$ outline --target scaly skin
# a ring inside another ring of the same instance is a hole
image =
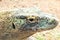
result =
[[[39,9],[35,8],[22,8],[20,9],[16,10],[18,9],[12,10],[0,11],[0,40],[22,40],[34,34],[34,33],[46,30],[49,30],[55,28],[57,26],[58,22],[55,17],[46,13],[40,11]]]

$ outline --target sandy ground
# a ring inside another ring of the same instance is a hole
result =
[[[0,10],[5,10],[9,9],[7,10],[15,8],[28,7],[34,7],[35,6],[41,9],[42,11],[55,14],[59,17],[57,18],[60,18],[59,15],[60,17],[59,11],[60,13],[60,0],[0,0]]]
[[[27,7],[34,7],[35,6],[39,8],[43,11],[45,12],[52,13],[54,15],[55,14],[59,20],[60,23],[60,0],[0,0],[0,10],[10,10],[11,9],[24,7],[26,8]],[[48,30],[43,32],[37,33],[30,37],[31,38],[32,36],[32,40],[56,40],[60,40],[60,25],[57,26],[57,27],[52,30]],[[38,36],[38,37],[36,36],[37,34]],[[41,38],[38,38],[39,36]],[[34,38],[35,38],[36,39],[34,39]],[[29,39],[28,38],[28,40],[29,40]]]

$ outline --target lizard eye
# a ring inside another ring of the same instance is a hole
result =
[[[34,19],[32,18],[30,18],[29,21],[34,21]]]
[[[36,17],[34,16],[27,16],[27,21],[31,23],[33,23],[37,21]]]
[[[38,23],[40,17],[36,16],[27,16],[27,22],[32,23]]]

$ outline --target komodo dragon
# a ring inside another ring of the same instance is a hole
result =
[[[0,40],[23,40],[28,37],[34,34],[34,33],[43,31],[48,30],[55,28],[58,24],[58,22],[55,16],[52,15],[44,12],[42,11],[39,10],[41,9],[34,7],[30,7],[32,8],[19,8],[21,9],[17,8],[9,10],[6,10],[0,11]]]

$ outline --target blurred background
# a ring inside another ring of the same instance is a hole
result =
[[[59,24],[60,22],[60,0],[0,0],[0,11],[3,10],[8,10],[16,8],[23,8],[24,7],[25,8],[30,7],[34,7],[35,6],[41,9],[42,11],[53,14],[54,15],[56,15],[59,20]],[[39,32],[35,34],[28,38],[26,39],[29,40],[60,40],[60,23],[57,27],[51,30],[43,31],[44,32]]]

